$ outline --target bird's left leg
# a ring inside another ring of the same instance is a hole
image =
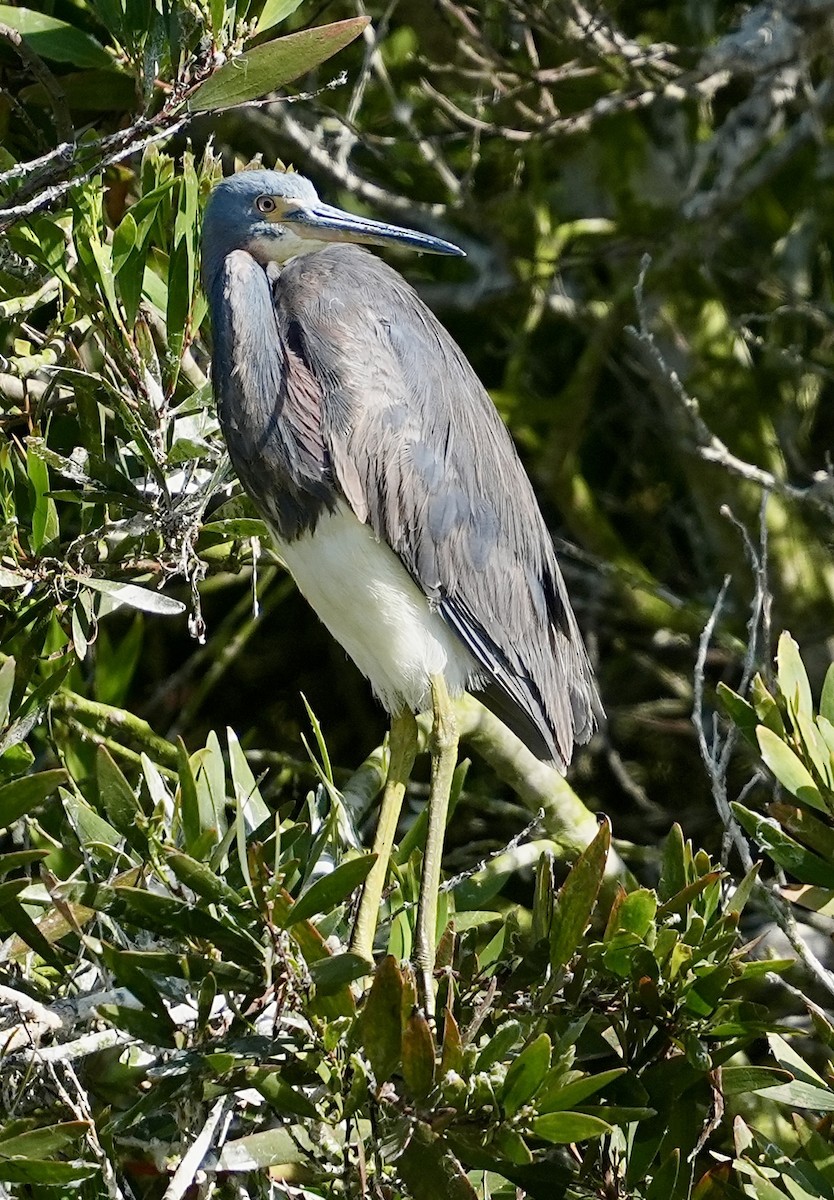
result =
[[[351,950],[369,962],[373,962],[373,944],[379,916],[379,911],[397,826],[405,792],[413,766],[417,748],[417,727],[414,715],[408,710],[392,717],[389,739],[389,765],[373,848],[377,859],[366,879],[351,940]]]
[[[432,761],[427,830],[416,922],[414,956],[420,1002],[430,1017],[434,1011],[433,973],[436,953],[437,917],[442,855],[452,782],[456,765],[459,739],[454,709],[443,677],[438,675],[431,678],[433,721],[431,745]]]

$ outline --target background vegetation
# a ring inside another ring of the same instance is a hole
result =
[[[834,903],[834,676],[831,672],[832,368],[832,4],[816,0],[767,5],[509,0],[301,3],[297,0],[57,0],[31,8],[0,4],[0,506],[0,1197],[436,1196],[834,1199],[830,937]],[[422,833],[425,762],[412,783],[374,978],[345,949],[374,796],[384,769],[384,721],[362,680],[295,593],[228,467],[207,379],[211,335],[198,285],[200,211],[215,179],[255,157],[296,163],[329,201],[427,229],[466,247],[467,260],[396,260],[464,347],[512,430],[551,525],[598,673],[608,719],[564,783],[534,763],[474,704],[460,708],[473,762],[460,765],[448,843],[438,1028],[417,1011],[408,966]]]

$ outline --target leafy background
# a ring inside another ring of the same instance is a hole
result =
[[[0,8],[0,399],[0,613],[0,1096],[0,1195],[498,1196],[833,1197],[830,932],[834,905],[834,702],[831,540],[831,4],[797,0],[779,6],[461,2],[393,4],[72,1]],[[607,722],[563,783],[537,765],[475,704],[460,707],[466,744],[447,843],[438,1027],[416,1010],[408,966],[428,769],[422,760],[410,790],[374,978],[345,950],[356,891],[367,870],[368,817],[384,770],[384,721],[363,682],[296,595],[228,467],[207,380],[211,334],[199,285],[199,213],[215,179],[256,157],[295,163],[329,201],[423,228],[463,245],[466,261],[395,259],[465,349],[511,428],[553,531],[606,700]]]

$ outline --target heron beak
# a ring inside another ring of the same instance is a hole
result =
[[[343,242],[377,245],[399,245],[421,252],[455,256],[465,256],[465,252],[453,244],[417,231],[357,216],[331,206],[320,203],[315,205],[287,209],[279,218],[281,224],[289,225],[299,238],[318,241]]]

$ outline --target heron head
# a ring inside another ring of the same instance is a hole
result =
[[[452,244],[416,231],[357,216],[322,203],[310,181],[298,174],[259,170],[241,172],[222,181],[215,188],[208,202],[203,222],[203,248],[204,276],[212,275],[212,263],[220,264],[233,249],[245,249],[261,263],[274,262],[283,263],[296,256],[317,250],[332,242],[350,242],[375,245],[398,244],[423,252],[456,255],[465,253]]]

